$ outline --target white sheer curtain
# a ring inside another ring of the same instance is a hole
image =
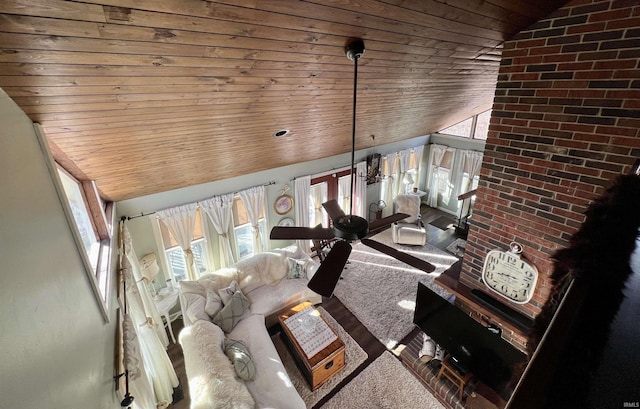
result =
[[[465,186],[461,186],[459,194],[465,193],[472,190],[474,178],[479,174],[483,158],[483,153],[481,152],[469,150],[465,150],[462,154],[463,158],[463,171],[466,170],[468,177],[467,182]],[[461,215],[465,215],[469,213],[469,209],[471,205],[471,200],[465,200],[462,204]]]
[[[438,190],[438,168],[439,168],[447,148],[447,146],[441,145],[433,144],[430,145],[429,166],[428,184],[429,190],[428,205],[431,207],[437,207]]]
[[[388,205],[393,202],[393,200],[398,193],[401,185],[402,185],[402,181],[400,177],[400,164],[399,153],[395,152],[388,155],[389,172],[391,179],[390,183],[391,193],[391,198],[389,202],[387,202]]]
[[[234,255],[232,250],[228,233],[231,225],[233,200],[234,194],[230,193],[210,198],[199,203],[210,219],[218,235],[219,253],[220,267],[223,268],[231,266],[235,263]]]
[[[239,192],[240,197],[244,204],[251,224],[253,229],[253,234],[254,254],[263,252],[263,246],[262,239],[259,228],[259,224],[260,214],[264,212],[265,196],[265,186],[256,186]]]
[[[468,150],[463,151],[464,169],[466,169],[468,173],[468,179],[467,186],[463,186],[461,193],[465,193],[472,189],[473,180],[479,173],[481,168],[483,157],[483,152]]]
[[[153,390],[157,408],[166,408],[173,400],[173,388],[177,387],[179,382],[171,362],[166,352],[165,348],[168,342],[164,343],[158,333],[159,327],[167,340],[166,333],[162,321],[155,321],[150,317],[143,301],[145,297],[149,295],[141,276],[137,257],[127,228],[121,223],[121,235],[125,257],[120,258],[122,272],[126,285],[127,311],[132,319],[138,337],[142,362]],[[136,386],[141,392],[141,400],[149,393],[145,391],[144,379]]]
[[[321,224],[326,227],[328,227],[328,221],[326,217],[326,214],[323,210],[322,204],[327,200],[327,183],[320,183],[314,185],[310,187],[310,196],[311,204],[313,207],[313,214],[314,216],[312,226],[316,226],[317,224]]]
[[[393,176],[391,173],[391,168],[390,159],[391,155],[386,155],[382,157],[381,164],[381,176],[382,178],[380,188],[380,200],[384,201],[387,206],[383,211],[383,216],[385,217],[391,214],[393,210],[391,204],[393,200],[392,190],[393,186]]]
[[[413,151],[415,166],[415,181],[414,186],[419,187],[422,185],[422,173],[423,157],[424,147],[422,144],[421,146],[415,147]]]
[[[296,220],[296,225],[302,227],[309,227],[310,215],[310,198],[311,184],[310,186],[311,177],[307,175],[308,176],[297,177],[294,182],[294,213]],[[310,240],[297,240],[296,243],[299,248],[309,254],[311,253]]]
[[[353,209],[350,209],[351,189],[351,174],[343,176],[339,177],[338,182],[338,198],[337,200],[341,208],[346,214],[351,214]]]
[[[166,225],[173,237],[183,249],[187,268],[187,273],[189,280],[196,280],[198,277],[197,270],[195,267],[195,262],[194,255],[191,249],[191,241],[193,236],[195,225],[197,206],[196,202],[176,207],[159,211],[156,214],[162,222]]]
[[[404,177],[409,169],[409,165],[411,150],[402,150],[397,153],[398,156],[399,174],[398,178],[399,182],[396,187],[395,196],[406,193],[407,189],[407,185],[404,181]]]
[[[367,196],[367,185],[366,181],[367,169],[367,164],[365,160],[361,162],[357,163],[356,168],[355,189],[354,197],[354,205],[355,209],[353,211],[354,214],[367,219],[367,206],[366,202]]]

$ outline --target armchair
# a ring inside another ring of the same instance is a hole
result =
[[[411,216],[391,225],[392,233],[392,241],[397,244],[418,245],[422,246],[426,244],[427,232],[421,219],[420,210],[420,196],[412,194],[407,194],[403,195],[399,195],[395,198],[396,212],[409,214]]]

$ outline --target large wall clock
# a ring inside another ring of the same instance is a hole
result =
[[[492,250],[487,254],[482,271],[482,278],[485,284],[489,289],[515,303],[522,304],[528,303],[532,298],[535,288],[538,276],[537,268],[532,264],[521,257],[522,246],[516,243],[511,243],[509,251],[498,250]]]

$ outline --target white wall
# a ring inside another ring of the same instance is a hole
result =
[[[53,184],[30,120],[1,89],[0,92],[0,272],[0,408],[48,409],[79,408],[119,408],[119,402],[113,391],[115,328],[115,308],[112,303],[110,323],[105,323],[93,293]]]
[[[133,216],[150,213],[182,204],[190,203],[209,198],[216,195],[239,191],[254,186],[272,181],[277,183],[266,188],[267,194],[269,229],[284,217],[295,218],[292,211],[285,215],[278,215],[273,208],[273,202],[286,183],[291,189],[288,193],[293,196],[293,179],[300,176],[311,175],[334,169],[348,168],[351,160],[351,152],[345,154],[287,166],[247,175],[160,193],[118,202],[116,206],[118,216]],[[126,222],[138,257],[151,252],[157,252],[151,224],[149,217],[138,217]],[[374,148],[355,151],[355,163],[366,160],[367,155],[374,153],[386,154],[422,145],[429,143],[429,136],[421,136],[396,143],[378,146]],[[379,187],[377,183],[367,186],[367,210],[369,203],[379,199]],[[276,241],[268,241],[272,249],[290,244],[290,242]],[[215,242],[213,249],[218,249]]]

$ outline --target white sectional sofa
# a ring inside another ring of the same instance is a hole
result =
[[[183,350],[191,400],[191,409],[245,408],[304,409],[306,405],[293,386],[266,329],[276,322],[279,314],[304,301],[321,302],[321,297],[306,286],[318,266],[315,261],[294,246],[285,249],[262,253],[237,263],[234,267],[219,270],[202,276],[195,282],[182,281],[180,285],[180,300],[185,328],[180,332],[179,341]],[[225,355],[225,340],[241,341],[247,349],[250,360],[244,355]],[[246,370],[247,361],[254,370],[252,377],[238,370]],[[236,310],[232,314],[223,311]]]

